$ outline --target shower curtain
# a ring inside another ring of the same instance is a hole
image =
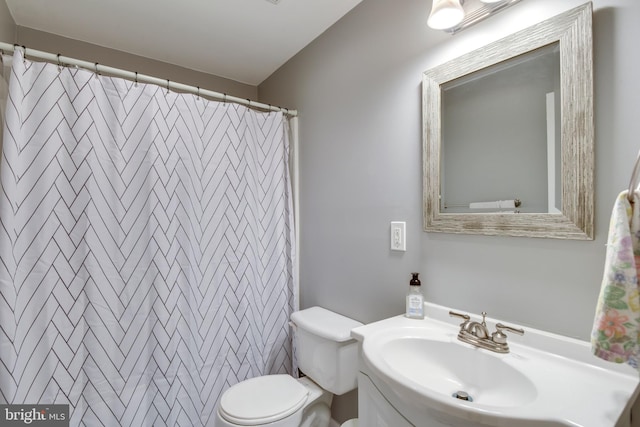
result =
[[[213,426],[217,401],[226,387],[251,376],[292,371],[292,353],[288,320],[297,300],[293,277],[294,248],[291,192],[289,178],[287,121],[281,113],[260,113],[239,105],[208,101],[194,95],[169,92],[163,88],[99,75],[85,70],[29,61],[16,50],[9,90],[0,177],[0,403],[27,404],[70,404],[70,426]]]

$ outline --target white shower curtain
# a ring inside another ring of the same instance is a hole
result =
[[[217,401],[224,389],[240,380],[261,374],[291,372],[292,358],[288,320],[297,300],[293,277],[294,247],[291,191],[289,179],[287,122],[281,113],[260,113],[239,105],[207,101],[196,96],[169,92],[165,88],[97,75],[89,71],[26,60],[16,50],[10,84],[1,164],[0,225],[0,403],[70,404],[70,425],[145,426],[213,426]]]

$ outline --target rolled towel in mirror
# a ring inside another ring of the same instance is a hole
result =
[[[515,200],[498,200],[500,201],[484,202],[474,202],[469,204],[469,209],[513,209],[517,206]]]

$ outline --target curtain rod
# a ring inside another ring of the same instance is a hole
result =
[[[125,70],[77,59],[41,51],[29,48],[23,46],[0,42],[0,50],[13,53],[17,49],[21,49],[26,57],[36,58],[62,65],[77,66],[96,73],[103,73],[142,83],[149,83],[169,89],[173,89],[206,97],[225,102],[231,102],[262,110],[282,112],[286,115],[292,117],[297,117],[297,111],[282,107],[274,106],[217,92],[212,91],[189,85]]]

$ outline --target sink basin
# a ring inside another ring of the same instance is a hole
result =
[[[457,393],[461,391],[467,393],[474,403],[492,406],[516,406],[525,404],[534,400],[537,394],[536,388],[532,381],[516,368],[510,365],[508,356],[490,353],[485,350],[475,348],[450,341],[450,337],[439,337],[434,334],[418,330],[403,334],[391,333],[377,339],[372,344],[366,343],[365,355],[375,355],[373,363],[384,364],[394,376],[404,377],[413,382],[415,387],[425,387],[445,398],[455,398]]]
[[[524,336],[509,336],[510,353],[502,354],[474,347],[457,339],[459,325],[447,315],[450,308],[427,303],[427,316],[423,321],[399,316],[359,327],[352,331],[352,336],[361,343],[360,372],[384,398],[364,409],[371,411],[387,401],[412,426],[465,426],[530,427],[570,426],[575,427],[630,427],[630,408],[640,391],[637,371],[628,366],[608,363],[594,357],[588,342],[527,328]],[[490,330],[495,330],[495,320],[487,319]],[[460,394],[470,396],[469,400],[460,399]]]

